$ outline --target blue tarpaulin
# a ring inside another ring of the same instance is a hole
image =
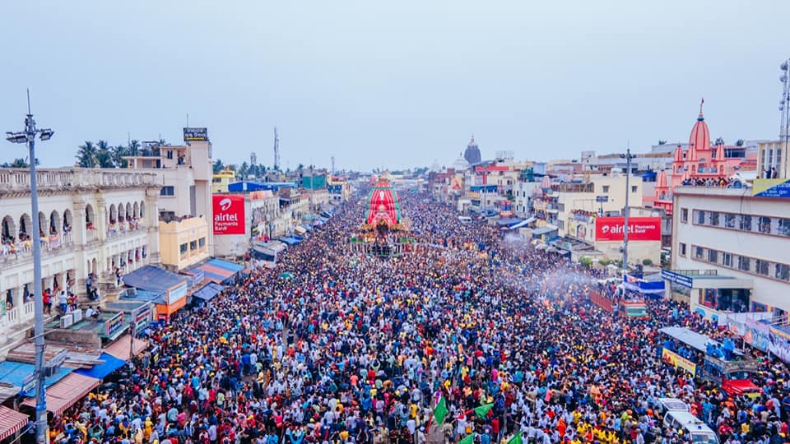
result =
[[[0,381],[7,383],[20,388],[20,393],[24,383],[25,379],[35,373],[35,365],[12,361],[5,361],[0,364]],[[74,370],[65,366],[61,366],[56,374],[47,378],[45,386],[49,387],[59,381]],[[33,393],[24,395],[31,396]]]
[[[300,240],[289,236],[290,237],[285,237],[281,239],[280,240],[290,246],[296,245],[296,244],[300,243]]]
[[[144,290],[155,292],[164,292],[173,287],[189,280],[187,277],[178,275],[157,267],[151,265],[147,265],[141,268],[123,276],[123,282],[128,286]]]
[[[221,285],[211,282],[200,289],[192,295],[193,298],[197,298],[205,301],[209,301],[215,297],[215,296],[225,288]]]
[[[75,373],[101,380],[111,374],[111,373],[125,365],[125,361],[103,352],[99,360],[105,361],[102,364],[96,365],[89,369],[79,369],[75,371]]]

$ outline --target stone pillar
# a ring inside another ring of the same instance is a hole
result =
[[[161,263],[159,235],[159,211],[158,207],[159,195],[159,188],[147,188],[146,190],[145,205],[146,203],[145,223],[147,227],[147,243],[148,247],[147,252],[148,263],[153,264],[157,264]]]

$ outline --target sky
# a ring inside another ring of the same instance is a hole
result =
[[[249,160],[252,151],[265,166],[273,163],[273,127],[278,127],[283,168],[294,168],[300,163],[328,167],[334,155],[337,169],[402,168],[451,164],[463,151],[473,133],[485,159],[500,151],[512,151],[517,159],[545,160],[578,158],[581,151],[622,152],[628,144],[636,152],[644,152],[659,140],[687,141],[703,96],[712,139],[721,136],[727,141],[777,138],[779,129],[780,62],[790,56],[786,20],[790,12],[789,1],[533,1],[529,0],[267,1],[138,0],[134,2],[27,0],[0,2],[0,54],[0,130],[21,131],[26,110],[25,89],[30,87],[33,109],[38,125],[55,129],[54,139],[36,146],[43,167],[72,166],[77,147],[86,140],[125,144],[127,139],[181,141],[184,125],[206,127],[217,157],[230,164]],[[8,144],[0,153],[0,162],[26,155],[22,146]]]

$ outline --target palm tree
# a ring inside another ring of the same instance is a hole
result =
[[[115,165],[123,168],[127,168],[128,164],[127,160],[122,157],[128,156],[128,148],[122,145],[117,145],[119,146],[112,147],[111,152],[112,150],[112,155]]]
[[[112,152],[106,148],[98,150],[96,155],[97,165],[100,168],[115,168],[115,165]]]
[[[213,164],[213,173],[216,174],[220,173],[224,168],[225,167],[221,159],[217,159]]]
[[[76,156],[77,160],[77,166],[85,168],[95,168],[98,164],[97,155],[98,151],[93,143],[89,141],[84,141],[86,142],[78,147],[78,152]]]
[[[238,171],[237,176],[241,177],[242,180],[246,179],[250,174],[253,174],[251,169],[247,163],[246,161],[243,161]]]
[[[100,168],[113,168],[117,165],[115,159],[114,152],[113,148],[109,145],[107,141],[103,140],[99,140],[97,143],[97,157]]]
[[[139,141],[134,139],[130,141],[128,145],[127,150],[129,156],[138,156],[141,145]]]

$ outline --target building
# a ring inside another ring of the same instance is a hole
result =
[[[715,145],[711,145],[710,132],[704,118],[701,104],[698,118],[691,131],[687,150],[684,152],[683,147],[679,145],[674,149],[671,169],[659,171],[656,178],[655,193],[653,205],[664,210],[668,214],[672,214],[673,202],[672,194],[674,190],[685,182],[694,181],[703,181],[707,183],[721,183],[739,171],[746,160],[746,149],[741,146],[728,146],[719,140]]]
[[[220,193],[227,193],[229,184],[236,181],[236,173],[227,166],[223,170],[218,173],[212,175],[212,182],[211,189],[213,194]]]
[[[758,153],[757,170],[759,177],[768,179],[773,178],[775,173],[776,178],[786,178],[790,177],[790,162],[788,154],[788,140],[783,141],[763,141],[758,144]]]
[[[788,198],[754,196],[757,190],[698,186],[684,186],[676,189],[674,195],[673,233],[671,266],[674,273],[698,278],[672,283],[673,291],[688,298],[692,308],[712,316],[731,311],[774,311],[776,316],[785,320],[790,309],[790,301],[786,296],[790,290],[790,216]],[[704,280],[700,275],[712,275],[735,279],[722,283],[721,278]],[[692,288],[688,285],[691,280],[701,281]]]
[[[638,176],[592,174],[586,176],[584,181],[564,182],[552,185],[551,190],[545,193],[546,205],[541,207],[550,222],[558,227],[559,235],[567,239],[568,243],[564,245],[565,249],[570,250],[574,259],[582,255],[597,256],[608,259],[616,260],[621,258],[624,239],[622,229],[624,222],[625,197],[628,192],[628,205],[630,209],[628,255],[630,264],[637,264],[647,260],[658,265],[660,261],[661,239],[661,218],[649,212],[643,214],[639,209],[642,205],[642,178]]]
[[[101,302],[118,287],[120,276],[145,265],[160,262],[157,216],[158,212],[159,184],[156,175],[151,172],[97,169],[60,168],[37,170],[40,228],[33,227],[31,215],[30,172],[24,169],[0,169],[0,180],[2,248],[0,274],[0,290],[3,296],[0,306],[0,337],[13,341],[33,317],[33,271],[32,242],[39,241],[42,247],[42,288],[54,293],[60,289],[71,291],[83,301],[88,300],[88,278],[92,273],[91,290],[96,289]]]
[[[160,218],[159,223],[159,228],[161,259],[161,264],[171,271],[182,271],[209,259],[208,238],[209,240],[208,224],[204,215],[196,217],[188,217],[170,219]]]
[[[184,145],[166,145],[150,142],[144,142],[144,147],[138,155],[123,157],[127,162],[127,169],[154,172],[161,188],[160,193],[158,215],[160,219],[168,224],[167,236],[175,235],[183,239],[187,232],[196,229],[193,225],[203,222],[206,226],[198,231],[207,233],[208,256],[213,256],[214,248],[213,236],[207,225],[213,216],[212,201],[213,174],[212,159],[212,145],[208,138],[206,128],[184,128]],[[167,253],[169,262],[176,257],[175,253]],[[196,219],[187,221],[184,226],[180,226],[187,217]],[[172,245],[172,239],[168,239],[167,246]],[[174,263],[166,263],[171,267],[179,265]]]
[[[481,152],[478,146],[474,140],[474,136],[473,135],[464,153],[464,158],[468,164],[473,165],[481,162],[482,160]]]

